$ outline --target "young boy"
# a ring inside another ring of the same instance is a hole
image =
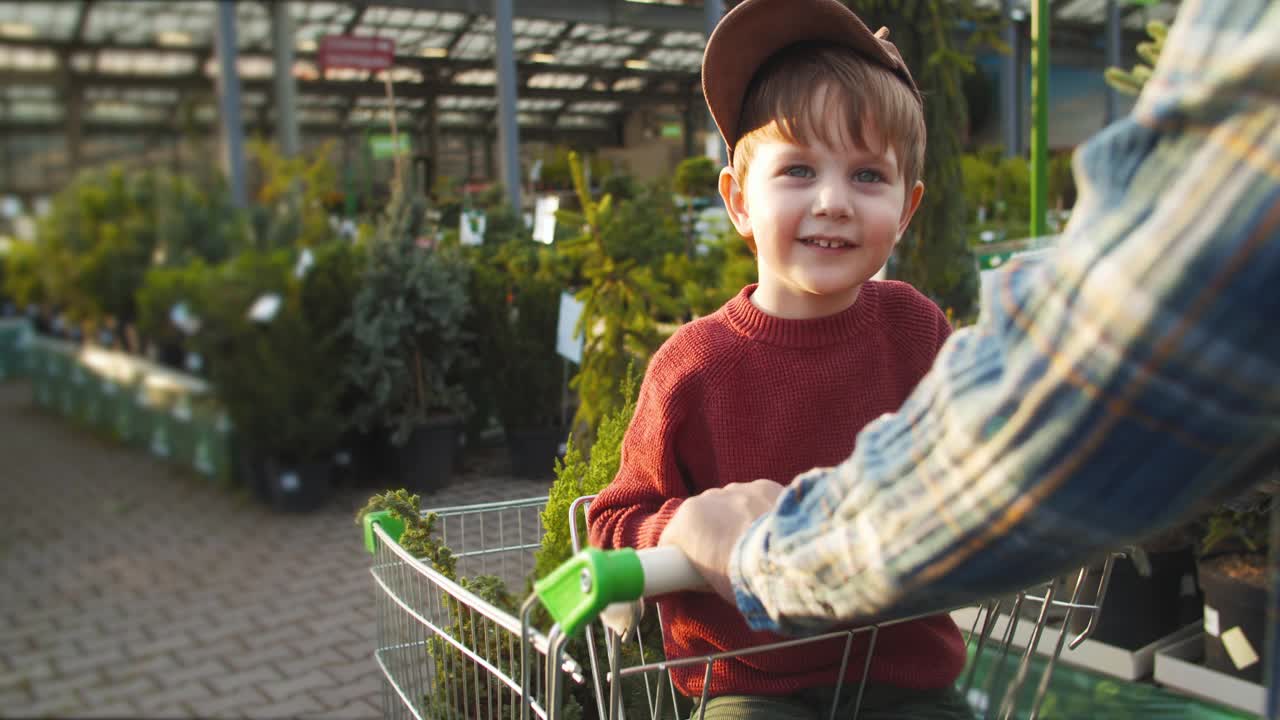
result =
[[[837,0],[746,0],[725,16],[708,41],[703,64],[704,97],[729,149],[730,165],[722,170],[718,185],[731,219],[758,259],[758,284],[748,286],[716,312],[682,327],[654,354],[642,385],[636,413],[625,437],[619,474],[589,507],[591,542],[606,547],[654,547],[682,500],[712,488],[763,478],[790,478],[816,465],[833,465],[850,456],[857,431],[875,417],[897,409],[929,367],[951,328],[938,307],[905,283],[873,281],[919,206],[925,133],[921,96],[885,29],[875,34]],[[869,632],[855,638],[841,698],[834,698],[845,645],[844,638],[716,661],[710,682],[707,718],[827,717],[833,700],[849,716],[867,653]],[[971,716],[953,684],[964,666],[965,652],[959,631],[949,617],[942,615],[884,627],[876,639],[861,710],[867,718],[963,718]],[[677,593],[659,600],[667,658],[702,656],[781,640],[780,636],[750,631],[736,608],[710,593]],[[702,696],[704,667],[672,669],[674,684],[686,697]]]

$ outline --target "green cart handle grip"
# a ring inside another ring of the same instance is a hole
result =
[[[679,548],[665,546],[638,551],[631,549],[606,551],[595,548],[586,548],[534,585],[535,593],[566,635],[572,635],[597,617],[611,604],[631,602],[645,597],[683,590],[705,588],[705,581]]]
[[[372,528],[376,525],[381,525],[385,531],[394,541],[398,542],[405,529],[403,521],[395,517],[387,510],[366,513],[362,519],[364,543],[366,548],[371,555],[376,554],[378,543],[377,537]]]

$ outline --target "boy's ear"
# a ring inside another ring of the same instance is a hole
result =
[[[726,166],[720,172],[718,183],[718,189],[730,218],[735,228],[741,236],[748,239],[752,237],[752,232],[744,194],[730,166]]]
[[[924,193],[924,184],[920,181],[916,181],[913,187],[907,192],[900,219],[896,241],[901,239],[920,204]]]

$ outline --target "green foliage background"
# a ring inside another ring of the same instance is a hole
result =
[[[973,58],[954,45],[953,30],[961,19],[976,21],[979,29],[972,42],[1000,43],[990,30],[990,13],[979,10],[971,0],[920,0],[905,3],[898,0],[861,0],[847,3],[873,30],[883,25],[890,29],[890,40],[895,43],[925,98],[925,117],[928,136],[923,179],[926,190],[924,199],[896,253],[896,262],[890,265],[893,277],[908,282],[958,316],[971,315],[977,298],[978,277],[965,230],[967,214],[960,167],[963,140],[959,131],[968,120],[963,85],[965,74],[973,72]]]

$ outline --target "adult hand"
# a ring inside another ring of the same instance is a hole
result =
[[[777,498],[783,490],[783,486],[771,480],[762,479],[708,490],[683,502],[665,528],[659,540],[659,544],[679,547],[715,592],[731,603],[736,602],[728,575],[729,560],[738,539],[755,520],[773,507]]]

